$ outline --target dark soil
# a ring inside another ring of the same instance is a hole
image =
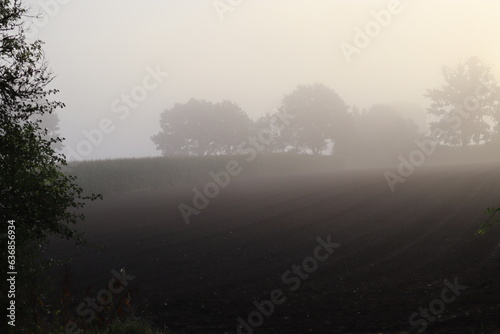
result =
[[[403,331],[435,333],[494,333],[500,326],[500,225],[482,237],[474,234],[484,219],[484,208],[500,205],[500,165],[489,164],[454,167],[421,167],[392,193],[384,177],[384,170],[344,171],[326,174],[244,179],[235,178],[189,225],[185,224],[178,208],[179,203],[192,204],[192,185],[114,195],[88,205],[85,210],[87,219],[81,226],[91,247],[75,249],[70,244],[59,242],[52,246],[49,253],[60,257],[72,257],[73,291],[81,296],[106,288],[113,269],[124,268],[135,277],[129,285],[140,289],[132,298],[133,305],[145,307],[159,326],[165,324],[176,333],[396,333]],[[282,275],[314,254],[319,237],[325,240],[329,237],[341,246],[305,278],[299,279],[300,287],[283,279]],[[273,306],[272,314],[260,321],[254,301],[269,300],[272,290],[283,291],[285,302]],[[455,300],[449,303],[440,302],[446,281],[467,286],[454,295],[450,290],[444,295]],[[414,315],[414,327],[408,322],[412,313],[431,306],[445,305],[438,315]],[[241,328],[237,331],[239,317],[256,324],[263,323],[257,328]]]

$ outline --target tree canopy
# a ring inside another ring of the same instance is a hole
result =
[[[18,311],[35,306],[33,300],[25,297],[31,282],[24,281],[33,273],[32,263],[40,254],[49,236],[56,236],[81,242],[81,235],[71,226],[84,217],[76,210],[83,206],[86,199],[94,199],[98,196],[83,197],[81,188],[74,184],[74,178],[63,173],[62,168],[66,163],[64,156],[56,153],[52,145],[62,142],[61,138],[50,135],[49,130],[41,127],[39,118],[46,114],[52,114],[56,108],[64,107],[63,103],[51,99],[58,91],[47,88],[53,77],[46,63],[41,41],[27,42],[23,25],[28,12],[19,1],[0,1],[0,191],[0,218],[3,234],[7,229],[7,221],[15,221],[16,237],[15,241],[17,257],[16,269],[21,278],[18,282],[20,286],[18,299]],[[7,238],[1,238],[0,243],[2,258],[7,259]],[[3,302],[7,289],[3,280],[1,292]]]
[[[74,233],[65,223],[77,220],[77,215],[66,212],[69,207],[79,208],[81,204],[77,199],[81,193],[81,189],[72,183],[72,179],[61,172],[61,166],[65,165],[65,158],[53,150],[51,145],[62,141],[60,137],[50,136],[49,129],[40,127],[41,122],[37,117],[53,113],[56,108],[64,107],[63,103],[51,100],[51,96],[58,92],[47,88],[53,77],[45,61],[40,40],[30,43],[26,41],[22,24],[26,11],[18,1],[1,1],[0,6],[0,77],[0,167],[2,171],[0,175],[1,191],[0,198],[1,220],[17,219],[24,228],[24,235],[32,234],[38,236],[54,233],[67,237],[75,237]]]
[[[229,101],[224,101],[216,104],[202,100],[192,99],[183,104],[176,104],[170,109],[161,114],[160,124],[162,131],[152,137],[152,140],[165,156],[181,155],[188,156],[194,156],[215,155],[236,153],[239,145],[250,132],[252,122],[239,106]]]
[[[489,141],[494,133],[498,130],[500,89],[492,73],[491,66],[485,64],[476,57],[472,57],[466,61],[458,64],[455,68],[443,67],[442,72],[445,82],[442,87],[428,90],[425,96],[432,100],[428,113],[438,119],[430,124],[431,130],[438,130],[443,131],[442,144],[461,146],[463,147],[473,144],[479,144]]]
[[[312,85],[300,85],[292,92],[284,96],[280,109],[287,113],[295,116],[293,122],[282,130],[281,136],[286,146],[299,153],[305,153],[320,154],[326,150],[330,144],[334,144],[334,152],[340,153],[347,144],[349,135],[352,130],[352,126],[348,112],[348,107],[335,91],[322,84],[314,84]]]

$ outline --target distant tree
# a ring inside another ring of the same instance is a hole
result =
[[[278,123],[275,115],[271,113],[267,113],[267,114],[259,118],[255,123],[255,129],[258,131],[264,131],[270,134],[269,142],[264,145],[262,152],[273,153],[281,153],[286,151],[287,147],[286,143],[283,136],[283,125]]]
[[[236,104],[225,99],[223,102],[214,104],[214,116],[216,124],[214,130],[215,134],[215,138],[211,152],[214,154],[233,154],[237,152],[241,143],[246,139],[252,131],[254,126],[253,122],[243,110]]]
[[[162,131],[150,138],[162,152],[164,156],[198,156],[228,154],[236,152],[245,135],[249,134],[253,123],[238,105],[228,101],[215,104],[202,100],[191,99],[186,104],[175,104],[173,108],[165,111],[161,116],[160,123]]]
[[[498,131],[500,89],[492,73],[490,66],[484,64],[477,57],[473,57],[464,62],[459,64],[454,68],[443,67],[442,72],[446,83],[440,88],[428,90],[425,96],[431,99],[432,103],[428,109],[429,113],[439,119],[429,125],[432,130],[438,129],[444,132],[441,143],[465,147],[472,144],[478,144],[489,141],[494,131]],[[494,129],[491,125],[495,122],[497,123]]]
[[[161,113],[160,124],[162,131],[155,135],[151,138],[159,150],[161,150],[164,156],[185,155],[205,155],[209,150],[210,139],[207,133],[209,128],[213,126],[212,112],[213,106],[210,102],[192,99],[184,104],[175,104],[173,108]]]
[[[357,111],[352,113],[355,127],[353,142],[353,159],[366,164],[377,165],[390,165],[397,161],[398,156],[404,154],[413,147],[415,139],[419,136],[418,126],[410,119],[404,118],[402,114],[396,109],[388,105],[379,104],[373,106],[366,111],[361,112]]]
[[[334,147],[333,152],[340,155],[347,151],[348,139],[352,128],[351,120],[348,111],[348,107],[336,92],[322,84],[314,84],[312,85],[299,85],[294,91],[283,98],[280,111],[296,116],[292,122],[284,128],[280,135],[283,144],[290,150],[300,153],[321,154],[333,143]]]

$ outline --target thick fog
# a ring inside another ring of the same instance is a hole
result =
[[[301,84],[321,83],[334,90],[349,107],[356,106],[361,110],[377,104],[390,104],[396,106],[425,130],[426,110],[430,102],[424,95],[427,89],[437,88],[442,82],[441,66],[454,66],[474,55],[492,66],[495,77],[500,78],[499,1],[408,1],[254,0],[250,1],[224,0],[87,0],[83,1],[39,0],[30,2],[35,12],[41,6],[47,13],[44,20],[34,21],[31,37],[44,40],[47,59],[56,77],[51,86],[60,90],[57,99],[65,103],[67,107],[59,111],[61,135],[66,138],[65,145],[75,148],[86,136],[81,132],[103,127],[109,132],[85,159],[154,156],[160,155],[150,137],[159,131],[160,114],[178,103],[185,103],[192,98],[218,103],[227,100],[235,103],[254,120],[279,107],[284,95],[288,94]],[[359,30],[369,29],[378,18],[380,30],[372,30],[368,41],[359,41]],[[144,93],[139,100],[125,100],[135,90]]]

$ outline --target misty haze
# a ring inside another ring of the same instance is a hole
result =
[[[500,333],[500,225],[500,43],[499,3],[495,1],[328,0],[139,0],[6,0],[0,2],[0,200],[2,265],[6,272],[1,291],[3,313],[1,333],[132,333],[173,334],[344,333],[348,334],[471,333]]]

